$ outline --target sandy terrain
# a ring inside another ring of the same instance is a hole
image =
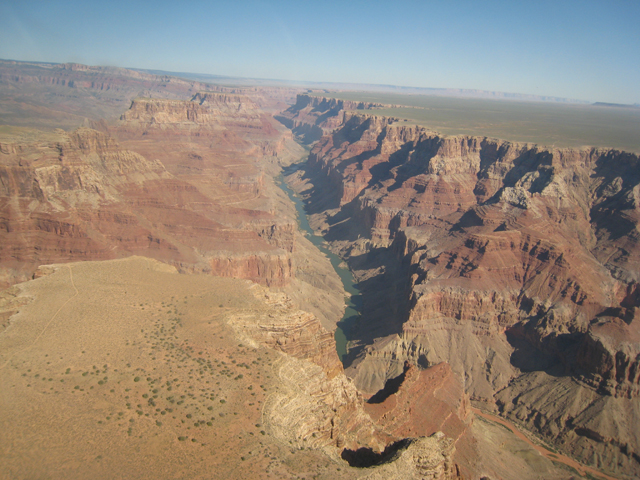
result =
[[[277,388],[273,367],[281,354],[266,348],[251,348],[239,344],[222,318],[233,309],[256,308],[257,300],[247,292],[250,282],[199,275],[179,275],[168,265],[134,256],[124,260],[78,263],[57,266],[55,273],[18,286],[32,300],[15,315],[0,336],[0,466],[0,478],[289,478],[313,473],[314,478],[354,477],[346,463],[328,458],[321,452],[298,450],[277,442],[262,423],[262,406],[267,396]]]

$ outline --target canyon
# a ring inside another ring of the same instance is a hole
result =
[[[638,214],[640,179],[637,155],[609,149],[556,149],[473,136],[446,136],[375,112],[386,105],[311,96],[296,88],[223,86],[122,69],[1,61],[0,66],[0,304],[0,379],[3,384],[0,451],[3,475],[70,478],[69,466],[82,457],[94,463],[75,472],[78,479],[94,473],[136,476],[170,472],[176,477],[205,478],[215,471],[226,478],[314,476],[318,478],[578,478],[558,457],[545,457],[488,416],[474,415],[473,409],[504,417],[534,439],[607,475],[628,479],[640,474],[638,425],[640,341],[638,334]],[[288,185],[304,199],[311,226],[351,268],[363,299],[356,324],[343,325],[349,353],[340,361],[333,334],[345,308],[345,291],[328,258],[299,230],[296,209],[276,180],[286,166]],[[47,435],[57,447],[47,449]]]
[[[312,149],[307,164],[290,180],[307,200],[314,227],[331,241],[334,250],[347,260],[361,284],[364,306],[359,323],[352,328],[347,372],[361,391],[375,394],[391,379],[401,374],[406,361],[426,367],[446,361],[463,380],[465,391],[479,408],[496,411],[533,431],[557,448],[603,470],[618,474],[638,472],[638,359],[638,193],[640,186],[638,155],[609,149],[553,149],[480,137],[443,136],[419,126],[402,124],[397,119],[342,109],[338,128],[328,119],[336,117],[327,102],[315,96],[300,100],[283,114],[328,130]]]

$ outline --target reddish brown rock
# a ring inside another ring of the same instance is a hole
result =
[[[361,279],[364,303],[362,320],[352,329],[351,366],[347,371],[365,391],[375,391],[400,373],[405,359],[427,366],[446,361],[465,381],[465,388],[473,399],[491,407],[496,391],[503,391],[501,402],[508,403],[507,395],[522,396],[526,381],[508,390],[503,389],[533,371],[550,375],[549,386],[564,374],[599,395],[619,397],[621,410],[638,413],[637,277],[640,270],[640,245],[637,238],[640,163],[637,155],[611,150],[591,148],[561,150],[468,136],[445,137],[419,127],[397,126],[392,119],[346,113],[340,127],[317,142],[300,177],[316,187],[307,189],[308,201],[317,213],[311,222],[331,239]],[[640,446],[608,412],[591,412],[585,394],[572,423],[553,441],[570,451],[561,438],[575,438],[601,455],[618,442],[629,452]],[[601,463],[609,471],[640,471],[631,453],[625,461]],[[608,423],[607,433],[588,436],[588,422]],[[555,416],[553,402],[534,409]]]
[[[0,176],[3,180],[0,195],[0,220],[4,233],[0,257],[3,268],[1,281],[6,285],[29,278],[38,265],[75,260],[115,258],[132,254],[143,254],[174,264],[184,271],[214,271],[218,274],[250,279],[268,285],[287,285],[293,274],[291,254],[295,245],[295,221],[281,214],[272,183],[265,185],[266,172],[272,162],[289,161],[298,151],[288,133],[246,96],[209,92],[195,95],[192,101],[166,100],[136,100],[111,135],[84,127],[71,133],[39,134],[42,140],[4,142],[0,155]],[[122,138],[117,142],[112,134]]]
[[[467,475],[471,475],[478,460],[475,448],[475,440],[469,429],[473,418],[469,398],[465,392],[459,377],[455,375],[448,364],[441,363],[423,370],[405,361],[402,374],[386,383],[385,388],[370,398],[365,405],[365,409],[376,423],[387,433],[396,438],[405,438],[428,437],[438,432],[444,433],[456,447],[452,458]]]

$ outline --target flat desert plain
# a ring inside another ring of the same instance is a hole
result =
[[[0,457],[0,478],[265,478],[352,478],[355,472],[339,459],[332,459],[318,450],[295,448],[271,436],[263,415],[263,405],[278,387],[278,365],[283,354],[264,347],[241,345],[224,319],[231,313],[263,308],[250,292],[252,282],[211,276],[177,274],[174,268],[151,259],[132,257],[114,261],[73,263],[42,268],[43,277],[15,286],[3,299],[5,311],[21,304],[0,336]]]

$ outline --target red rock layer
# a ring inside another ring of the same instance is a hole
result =
[[[107,259],[133,254],[148,255],[173,264],[186,271],[214,271],[218,274],[248,278],[267,285],[286,285],[293,274],[290,255],[295,247],[295,223],[279,215],[270,190],[265,185],[265,172],[259,162],[281,161],[297,152],[290,135],[246,96],[210,92],[196,95],[193,101],[163,100],[142,100],[134,102],[112,134],[122,138],[119,142],[108,134],[85,128],[72,132],[43,135],[40,141],[3,143],[0,149],[0,261],[3,267],[0,282],[6,285],[27,279],[40,264],[88,259]]]
[[[309,197],[315,209],[325,211],[319,222],[340,248],[357,238],[356,244],[342,249],[363,272],[366,317],[368,297],[390,311],[405,312],[398,330],[390,325],[385,331],[396,334],[365,349],[350,370],[360,387],[370,390],[397,374],[404,358],[431,365],[447,360],[455,372],[465,377],[466,388],[473,398],[491,403],[493,395],[517,377],[531,371],[550,371],[569,376],[599,394],[629,399],[628,411],[637,411],[640,360],[638,276],[640,271],[640,242],[636,231],[640,215],[640,162],[636,154],[593,148],[559,150],[468,136],[444,137],[420,127],[397,126],[393,119],[346,113],[340,127],[317,142],[310,155],[306,176],[319,186]],[[387,308],[378,298],[388,295],[387,285],[406,285],[407,310]],[[370,340],[368,332],[386,329],[363,318],[353,331],[354,345]],[[368,266],[368,258],[379,259],[383,249],[396,257],[385,264]],[[614,438],[615,424],[602,438]],[[375,322],[384,321],[385,314],[374,314]],[[383,273],[385,282],[370,280]],[[384,271],[402,275],[406,283]],[[572,428],[582,433],[577,421]],[[606,424],[606,411],[599,418]]]
[[[367,403],[365,407],[368,413],[388,432],[398,437],[429,436],[438,431],[442,431],[449,437],[455,440],[462,435],[471,419],[470,404],[459,379],[452,371],[448,364],[442,363],[422,370],[406,361],[401,382],[396,392],[391,394],[380,403]]]

